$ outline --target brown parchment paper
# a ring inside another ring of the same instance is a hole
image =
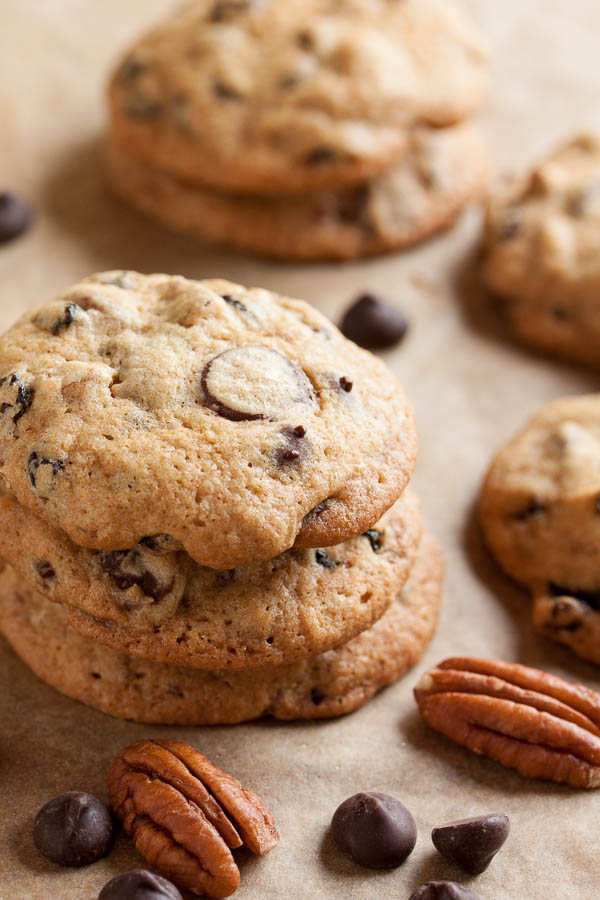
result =
[[[560,394],[597,390],[598,377],[536,357],[505,342],[479,305],[469,261],[478,233],[478,214],[468,214],[453,232],[413,252],[358,264],[287,266],[206,249],[150,225],[106,195],[99,172],[97,145],[102,126],[102,85],[108,67],[128,40],[171,5],[163,0],[0,0],[0,185],[24,192],[36,204],[36,226],[23,239],[0,248],[0,327],[5,327],[27,306],[40,302],[91,271],[117,267],[176,272],[194,277],[221,276],[307,298],[335,320],[358,290],[371,289],[395,299],[411,317],[412,331],[403,346],[386,357],[416,404],[422,444],[416,479],[428,525],[445,546],[447,562],[445,598],[438,636],[417,669],[352,717],[323,724],[259,724],[213,729],[169,729],[124,723],[63,698],[37,681],[0,641],[0,900],[93,900],[107,879],[142,862],[122,835],[109,858],[83,870],[62,870],[41,858],[32,847],[31,826],[36,811],[51,795],[74,788],[105,794],[105,771],[114,752],[135,737],[167,735],[190,741],[262,795],[274,811],[282,836],[280,847],[265,859],[243,858],[240,900],[325,898],[403,900],[421,883],[434,877],[470,881],[435,854],[428,835],[434,825],[488,810],[507,812],[513,825],[509,841],[488,871],[470,883],[482,900],[592,900],[600,895],[599,795],[526,780],[439,738],[417,718],[411,690],[425,668],[453,653],[500,657],[540,666],[600,689],[600,672],[531,632],[528,598],[499,574],[483,550],[472,517],[472,503],[490,455],[538,405]],[[600,126],[600,7],[596,0],[468,0],[469,7],[490,39],[494,57],[492,97],[482,123],[500,169],[523,167],[561,137],[585,126]],[[329,819],[340,801],[362,788],[389,792],[401,798],[416,816],[419,833],[418,847],[402,868],[383,874],[358,869],[335,853],[326,836]]]

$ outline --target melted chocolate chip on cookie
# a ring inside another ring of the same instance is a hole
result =
[[[172,582],[168,584],[160,583],[153,573],[144,568],[138,552],[134,550],[113,551],[101,551],[98,555],[101,569],[110,577],[120,591],[125,591],[135,585],[139,586],[142,593],[156,601],[160,600],[172,589]]]

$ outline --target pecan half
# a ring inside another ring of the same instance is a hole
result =
[[[424,676],[414,693],[421,714],[430,726],[464,747],[493,759],[525,776],[565,783],[575,787],[600,788],[600,695],[580,684],[567,681],[539,670],[507,662],[468,658],[449,658]]]
[[[107,778],[111,805],[142,856],[179,886],[194,893],[219,898],[231,895],[239,886],[240,872],[230,850],[246,845],[253,853],[262,855],[275,847],[279,838],[272,816],[258,796],[244,789],[237,779],[218,768],[208,758],[184,742],[141,740],[133,743],[118,753],[110,766]]]

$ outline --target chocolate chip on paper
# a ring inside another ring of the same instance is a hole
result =
[[[408,322],[403,312],[398,308],[368,293],[360,296],[353,305],[348,308],[341,321],[340,328],[344,336],[361,346],[372,350],[389,348],[400,342],[406,334],[408,329]]]
[[[375,869],[394,868],[403,863],[413,850],[416,842],[416,827],[413,817],[406,807],[395,798],[385,794],[374,792],[361,792],[349,798],[338,807],[332,819],[331,828],[332,838],[339,849],[360,865]]]
[[[135,869],[113,878],[104,886],[98,896],[98,900],[182,900],[182,896],[178,889],[169,881],[163,877],[143,869]]]
[[[509,834],[510,826],[508,817],[503,814],[491,814],[456,821],[434,828],[432,832],[432,842],[440,853],[470,874],[477,875],[486,870],[494,857],[503,846]]]
[[[39,851],[50,860],[62,866],[73,867],[86,866],[105,856],[111,848],[114,835],[114,826],[112,817],[106,805],[90,793],[71,791],[53,798],[42,807],[36,816],[33,833],[34,842]]]
[[[465,886],[455,882],[443,881],[432,881],[423,885],[411,894],[409,900],[480,900],[479,896]]]

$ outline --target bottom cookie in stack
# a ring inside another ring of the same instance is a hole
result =
[[[399,164],[374,180],[342,191],[275,197],[220,193],[200,185],[182,181],[139,160],[124,148],[113,135],[109,139],[106,154],[106,166],[109,183],[116,194],[146,215],[171,229],[214,243],[285,259],[349,259],[375,255],[414,244],[451,225],[463,209],[481,195],[488,181],[489,163],[482,139],[476,128],[468,123],[444,129],[418,128],[410,136],[409,151]]]
[[[27,586],[9,565],[0,576],[0,630],[19,656],[43,681],[70,697],[118,717],[142,722],[187,725],[232,724],[269,715],[279,719],[323,718],[348,713],[363,705],[378,691],[396,680],[418,661],[432,638],[437,623],[442,581],[442,553],[433,539],[426,534],[422,539],[410,577],[387,611],[374,625],[339,648],[293,664],[250,670],[210,671],[137,659],[117,650],[95,643],[70,629],[66,609]]]

